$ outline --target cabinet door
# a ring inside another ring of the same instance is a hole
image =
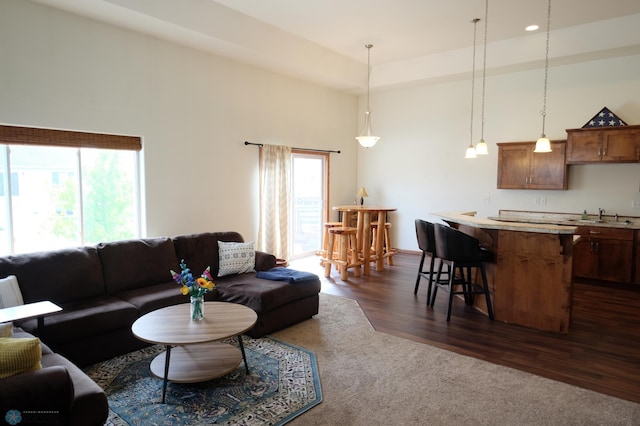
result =
[[[611,162],[636,162],[640,161],[640,130],[636,129],[618,129],[614,131],[603,131],[603,146],[602,161]]]
[[[567,189],[565,154],[566,146],[565,141],[554,141],[551,143],[552,153],[534,153],[535,142],[498,143],[498,158],[497,189]]]
[[[609,281],[624,283],[631,283],[632,266],[633,256],[633,242],[629,241],[602,239],[593,239],[598,255],[598,279]]]
[[[498,176],[497,189],[523,189],[527,187],[530,175],[530,157],[533,147],[528,144],[506,144],[499,145],[498,162]]]
[[[562,142],[552,142],[551,147],[553,152],[547,153],[532,153],[531,156],[530,176],[528,188],[533,189],[567,189],[565,154],[566,143]]]
[[[567,142],[566,163],[572,163],[598,162],[601,160],[602,148],[602,131],[590,131],[588,132],[568,132]]]
[[[573,275],[577,277],[596,279],[598,279],[597,260],[597,256],[594,250],[594,247],[591,239],[583,236],[573,247]]]

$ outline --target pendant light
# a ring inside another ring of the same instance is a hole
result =
[[[368,67],[367,78],[367,108],[365,112],[365,118],[363,132],[360,136],[356,137],[361,146],[368,148],[374,146],[379,139],[379,137],[372,135],[371,128],[371,123],[370,116],[371,112],[369,103],[370,81],[370,75],[371,71],[370,62],[370,49],[374,46],[371,44],[364,45],[366,46],[368,53],[368,58],[367,63]]]
[[[475,81],[476,43],[476,32],[477,24],[480,20],[479,18],[475,18],[471,21],[474,25],[474,30],[473,53],[473,58],[471,83],[471,108],[470,131],[470,141],[469,145],[466,150],[465,158],[469,159],[472,158],[476,158],[476,151],[473,145],[473,126],[474,104]]]
[[[475,147],[476,155],[488,155],[488,148],[484,138],[485,110],[485,98],[486,76],[486,63],[487,41],[488,10],[488,5],[489,1],[486,0],[485,5],[484,39],[483,65],[482,84],[482,96],[481,119],[481,138],[479,142]]]
[[[547,28],[546,43],[545,66],[544,88],[543,103],[543,108],[541,112],[542,118],[542,132],[541,137],[537,140],[534,151],[536,153],[547,153],[552,151],[551,149],[550,140],[546,137],[545,132],[546,109],[547,95],[548,72],[549,54],[550,27],[551,7],[551,0],[548,0]]]

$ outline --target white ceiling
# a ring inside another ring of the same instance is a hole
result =
[[[32,0],[40,3],[127,28],[344,91],[361,92],[366,86],[366,44],[371,42],[372,89],[460,78],[470,74],[474,33],[473,18],[482,19],[477,27],[478,53],[477,67],[481,67],[486,0],[154,0]],[[620,55],[640,53],[640,0],[553,0],[551,7],[551,40],[550,57],[553,64]],[[487,36],[487,73],[539,66],[544,59],[547,10],[547,0],[489,0]],[[524,32],[525,26],[536,23],[542,28],[534,33]]]

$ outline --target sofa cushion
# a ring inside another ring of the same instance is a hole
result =
[[[255,272],[255,242],[242,242],[244,243],[218,241],[219,265],[218,277],[234,274],[238,274],[251,272]]]
[[[210,272],[213,277],[217,277],[219,270],[219,262],[218,241],[231,242],[244,242],[243,236],[236,232],[216,232],[214,233],[203,233],[177,236],[173,238],[175,248],[178,259],[183,259],[194,274],[198,275],[208,267],[211,268]]]
[[[73,383],[74,393],[74,400],[69,422],[70,425],[104,425],[108,416],[108,403],[106,395],[102,389],[86,374],[74,364],[63,356],[54,353],[43,357],[42,362],[43,367],[58,366],[63,366],[67,371]]]
[[[178,262],[172,240],[164,237],[146,239],[130,240],[106,243],[100,243],[97,247],[102,264],[107,295],[166,282],[171,279],[170,270],[177,268]]]
[[[4,379],[0,383],[0,413],[6,416],[1,424],[34,425],[70,425],[69,413],[73,404],[74,396],[74,389],[72,379],[64,366],[55,365],[30,372],[20,374]],[[22,418],[18,421],[12,421],[7,414],[11,410],[19,411]]]
[[[40,339],[33,337],[21,338],[3,337],[0,340],[0,378],[4,378],[26,372],[38,370],[42,367],[41,362],[42,353],[40,347]]]
[[[154,310],[164,307],[177,304],[189,302],[189,297],[184,295],[180,291],[180,286],[173,281],[169,283],[158,284],[139,289],[135,289],[122,292],[116,294],[113,296],[120,298],[137,307],[139,311],[139,315],[143,315]]]
[[[48,300],[60,305],[75,300],[81,300],[103,295],[105,291],[101,262],[95,247],[80,247],[53,251],[24,254],[4,257],[0,257],[0,278],[15,274],[25,303]]]
[[[94,336],[129,327],[138,317],[138,309],[133,305],[113,296],[103,296],[101,297],[60,305],[64,309],[57,313],[45,316],[44,321],[43,340],[55,347],[59,343],[83,339],[89,336]],[[22,328],[29,332],[34,332],[38,329],[35,318],[18,322]]]
[[[219,278],[217,282],[216,288],[218,300],[223,301],[242,304],[251,308],[258,313],[266,312],[291,302],[311,296],[316,295],[320,292],[321,285],[319,279],[290,284],[285,282],[268,280],[256,278],[254,273],[248,273],[246,274],[230,275],[223,278]]]
[[[0,308],[14,307],[16,306],[23,305],[24,303],[17,279],[14,274],[7,277],[0,279]]]

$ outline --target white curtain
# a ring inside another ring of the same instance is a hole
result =
[[[258,250],[273,254],[278,258],[287,259],[289,254],[288,247],[288,224],[291,199],[291,175],[290,171],[291,157],[291,148],[286,146],[272,145],[264,145],[260,150],[260,218],[258,234]]]

